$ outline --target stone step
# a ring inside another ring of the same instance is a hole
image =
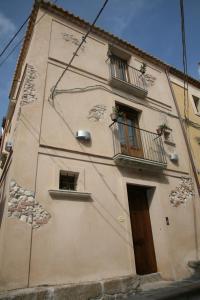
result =
[[[167,281],[161,280],[159,281],[149,282],[141,284],[138,290],[141,291],[146,291],[158,289],[167,287],[173,283],[173,281]]]
[[[161,289],[167,287],[172,284],[173,284],[173,281],[171,281],[163,280],[160,273],[158,272],[156,273],[154,273],[146,275],[140,276],[140,284],[138,288],[138,293],[146,292],[158,289]]]
[[[160,273],[158,272],[154,273],[153,273],[145,275],[141,275],[139,276],[140,280],[140,284],[150,283],[159,281],[163,280]]]
[[[199,279],[195,278],[195,279],[190,278],[190,279],[178,281],[160,281],[152,283],[146,283],[142,285],[136,294],[137,297],[132,296],[127,299],[129,300],[144,300],[142,299],[149,300],[199,300],[200,298],[200,277]]]

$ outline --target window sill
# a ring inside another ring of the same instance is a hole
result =
[[[72,199],[83,200],[87,200],[91,201],[91,193],[86,192],[82,192],[70,190],[48,190],[49,194],[54,198],[59,199],[67,198],[71,200]]]

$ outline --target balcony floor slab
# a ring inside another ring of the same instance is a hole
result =
[[[124,91],[132,94],[141,98],[145,98],[147,95],[148,91],[130,83],[119,79],[115,77],[111,77],[109,81],[109,83],[112,87],[123,90]]]
[[[136,167],[149,168],[149,166],[155,167],[155,169],[157,169],[162,170],[166,168],[167,164],[162,162],[153,161],[141,158],[133,157],[134,156],[129,156],[122,154],[118,154],[114,156],[113,159],[117,165],[127,166],[132,167]]]

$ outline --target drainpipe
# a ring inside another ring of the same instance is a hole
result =
[[[195,180],[197,186],[198,192],[199,198],[200,196],[200,185],[197,172],[194,161],[193,156],[191,151],[190,146],[187,135],[183,121],[181,115],[177,101],[173,89],[169,76],[169,72],[166,70],[165,70],[168,81],[172,95],[176,108],[178,116],[181,126],[183,134],[185,141],[189,156],[191,163],[192,168]]]

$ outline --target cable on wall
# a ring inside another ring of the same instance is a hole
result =
[[[56,89],[58,85],[58,84],[66,72],[69,68],[75,58],[76,57],[79,50],[83,44],[85,41],[86,43],[86,39],[92,30],[94,26],[104,9],[108,2],[108,0],[106,0],[98,13],[93,22],[90,26],[86,34],[82,37],[82,41],[81,41],[69,62],[67,66],[62,73],[58,79],[56,83],[52,89],[50,97],[53,101],[54,99],[54,94]]]

